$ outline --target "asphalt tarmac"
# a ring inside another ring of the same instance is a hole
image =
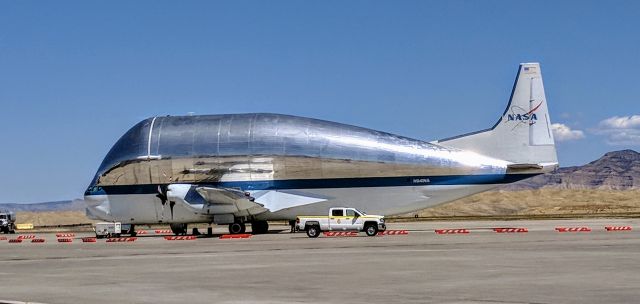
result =
[[[388,229],[406,229],[409,234],[369,237],[361,233],[358,237],[321,237],[309,240],[304,233],[275,232],[246,239],[199,238],[195,240],[169,241],[151,231],[134,242],[108,243],[103,240],[93,243],[83,243],[79,238],[88,234],[78,234],[71,243],[57,243],[55,234],[35,234],[45,239],[45,243],[12,243],[0,239],[0,300],[51,303],[394,303],[636,303],[640,297],[640,219],[599,219],[593,220],[506,221],[391,223]],[[497,233],[490,229],[498,227],[528,228],[527,233]],[[434,229],[467,228],[468,234],[435,234]],[[590,232],[556,232],[555,227],[590,227]],[[604,226],[632,226],[634,230],[606,232]],[[222,233],[226,230],[221,227],[214,232]]]

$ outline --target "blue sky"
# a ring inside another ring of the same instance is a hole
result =
[[[491,126],[504,111],[519,62],[540,61],[553,123],[557,123],[558,153],[562,166],[584,164],[609,151],[629,148],[640,150],[640,5],[633,1],[239,1],[220,2],[206,1],[63,1],[55,2],[1,1],[0,8],[0,166],[1,203],[50,201],[80,197],[108,149],[128,128],[143,118],[158,115],[270,112],[307,116],[357,125],[431,141]]]

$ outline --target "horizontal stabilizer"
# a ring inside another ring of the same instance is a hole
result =
[[[554,162],[551,163],[536,163],[538,164],[521,163],[511,164],[507,165],[507,173],[527,173],[523,171],[534,171],[539,172],[541,171],[545,173],[550,172],[558,168],[558,163]]]
[[[539,169],[541,169],[544,167],[538,164],[509,164],[507,167],[508,169],[517,170]]]

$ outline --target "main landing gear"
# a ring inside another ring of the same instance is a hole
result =
[[[245,233],[246,229],[246,227],[244,223],[240,222],[236,222],[229,224],[229,233],[232,234],[240,234]]]
[[[255,221],[251,223],[252,227],[252,230],[253,234],[264,234],[268,233],[268,230],[269,226],[267,221]]]
[[[255,221],[251,222],[251,230],[253,234],[264,234],[268,232],[269,226],[267,221]],[[229,233],[232,234],[241,234],[246,232],[246,227],[245,223],[238,221],[235,222],[230,224],[229,225]]]
[[[170,224],[171,231],[176,235],[186,235],[187,231],[187,224],[181,223],[174,223]]]

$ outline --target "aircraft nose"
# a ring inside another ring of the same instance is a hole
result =
[[[107,199],[106,195],[85,195],[84,199],[84,203],[89,207],[96,207],[104,203]]]

